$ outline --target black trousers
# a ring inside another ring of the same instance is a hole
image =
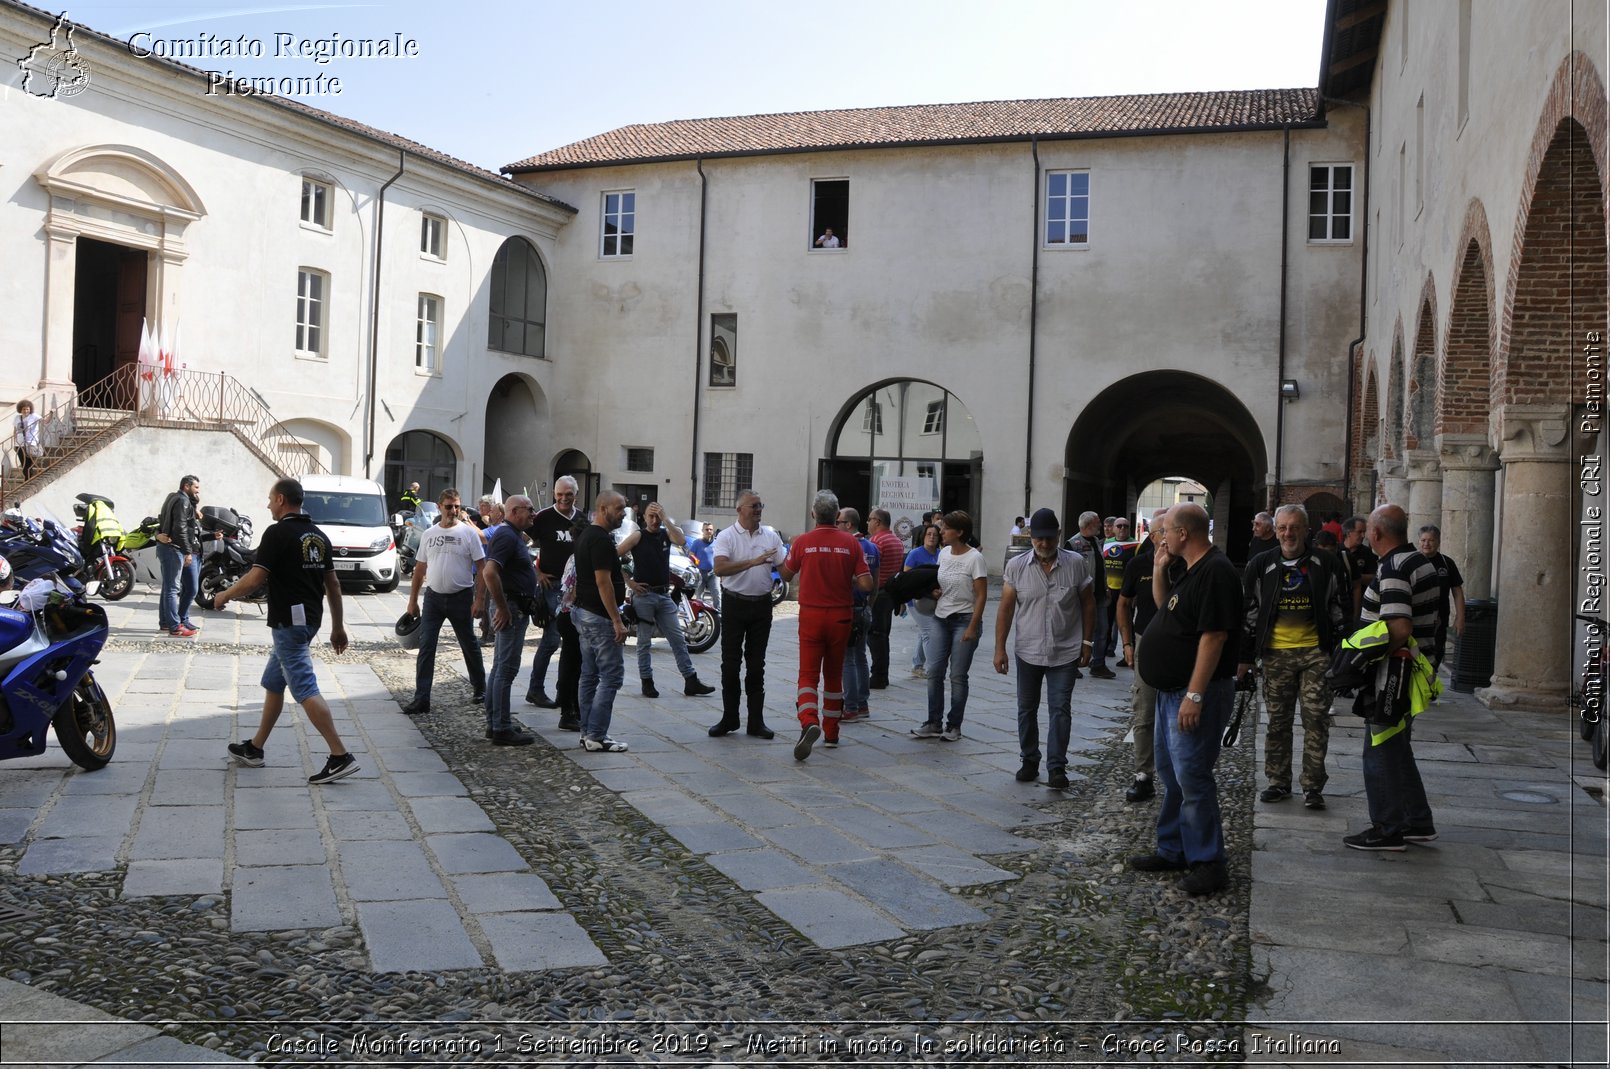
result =
[[[579,714],[578,691],[582,661],[579,636],[568,612],[554,614],[549,626],[557,628],[560,639],[560,647],[555,699],[559,705],[561,713]]]
[[[869,674],[871,680],[887,682],[889,674],[889,641],[895,605],[895,600],[891,595],[881,589],[876,592],[871,604],[871,627],[868,633],[868,646],[870,659]]]
[[[746,694],[749,723],[752,727],[764,721],[764,663],[772,621],[772,608],[768,598],[753,600],[728,592],[723,596],[721,674],[724,724],[735,727],[739,722],[740,666],[743,670],[741,692]]]

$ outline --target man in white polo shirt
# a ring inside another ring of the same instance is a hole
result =
[[[767,740],[775,735],[764,721],[764,661],[771,625],[772,609],[770,598],[772,565],[782,563],[786,556],[780,536],[770,527],[760,525],[763,504],[757,492],[745,489],[738,495],[736,508],[738,522],[718,534],[711,548],[714,556],[713,574],[721,579],[723,595],[722,665],[723,719],[707,733],[716,738],[736,731],[739,725],[740,667],[744,668],[743,692],[747,694],[747,734]]]
[[[417,555],[407,607],[409,616],[420,617],[422,639],[416,664],[416,687],[413,699],[402,710],[415,716],[429,711],[438,637],[443,621],[451,623],[462,651],[476,704],[484,699],[485,671],[472,610],[477,571],[482,567],[485,553],[478,528],[461,520],[461,503],[458,491],[449,487],[440,496],[441,519],[424,533]],[[423,615],[420,604],[420,588],[424,587]]]

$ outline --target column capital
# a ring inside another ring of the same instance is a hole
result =
[[[1506,463],[1518,461],[1565,461],[1569,459],[1571,440],[1571,412],[1569,404],[1507,404],[1500,411],[1500,424],[1502,432],[1501,460]]]
[[[1376,470],[1379,477],[1383,479],[1401,479],[1405,477],[1405,464],[1403,460],[1395,458],[1379,458],[1376,463]]]
[[[1428,449],[1413,449],[1406,451],[1405,460],[1403,466],[1405,478],[1412,482],[1431,479],[1440,480],[1442,476],[1442,467],[1438,452]]]
[[[1436,447],[1443,469],[1476,470],[1495,470],[1498,466],[1498,456],[1486,434],[1445,434],[1437,436]]]

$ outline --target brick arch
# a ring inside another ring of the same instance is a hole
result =
[[[1365,381],[1361,395],[1363,399],[1359,412],[1360,424],[1356,438],[1359,455],[1356,459],[1355,470],[1373,470],[1374,461],[1381,456],[1381,434],[1378,378],[1376,370],[1377,360],[1373,352],[1365,363],[1364,371]]]
[[[1436,327],[1437,311],[1435,278],[1428,272],[1421,294],[1414,345],[1406,361],[1404,445],[1406,449],[1421,449],[1431,444],[1438,367],[1437,360]]]
[[[1575,51],[1560,66],[1544,104],[1534,137],[1520,199],[1491,392],[1491,404],[1565,402],[1571,397],[1571,363],[1574,341],[1589,331],[1606,329],[1606,215],[1610,208],[1605,186],[1607,123],[1610,118],[1603,82],[1588,56]]]
[[[1385,458],[1402,459],[1405,424],[1405,390],[1407,379],[1402,323],[1401,317],[1395,325],[1386,382],[1386,401],[1381,441],[1382,451],[1379,455]]]
[[[1456,249],[1462,257],[1455,270],[1450,312],[1436,398],[1434,433],[1485,433],[1488,425],[1492,370],[1492,342],[1495,335],[1494,273],[1491,240],[1485,210],[1479,199],[1473,199],[1467,208],[1465,222]]]

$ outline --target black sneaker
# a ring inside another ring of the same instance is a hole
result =
[[[1209,894],[1219,891],[1229,883],[1227,865],[1223,858],[1212,861],[1190,865],[1190,870],[1181,882],[1180,887],[1192,896]]]
[[[869,689],[887,689],[889,686],[889,679],[885,676],[870,679],[868,685]]]
[[[603,752],[616,753],[629,751],[628,744],[607,736],[602,739],[594,739],[583,737],[582,742],[582,748],[589,752]]]
[[[528,692],[525,698],[525,703],[541,708],[558,708],[558,702],[550,698],[543,689],[539,688]]]
[[[740,724],[736,721],[729,722],[725,719],[717,724],[710,727],[707,732],[709,737],[718,738],[734,732],[739,731]]]
[[[576,713],[562,713],[559,718],[557,726],[559,730],[578,732],[582,729],[579,717]]]
[[[1017,782],[1031,782],[1038,778],[1039,771],[1039,767],[1037,763],[1025,761],[1014,775]]]
[[[1183,871],[1187,867],[1186,862],[1182,859],[1169,858],[1154,852],[1150,854],[1131,856],[1128,860],[1128,867],[1134,871],[1153,872]]]
[[[1403,852],[1406,848],[1404,836],[1400,835],[1387,835],[1379,827],[1373,826],[1360,833],[1344,837],[1343,842],[1345,846],[1358,850]]]
[[[428,699],[415,698],[401,708],[405,714],[412,716],[427,714],[430,710],[430,704]]]
[[[815,724],[809,724],[804,727],[794,749],[793,754],[796,761],[804,761],[809,757],[815,742],[821,737],[821,728]]]
[[[685,678],[685,696],[701,696],[714,693],[716,688],[701,681],[696,674]]]
[[[1436,840],[1439,836],[1433,825],[1411,826],[1403,832],[1402,837],[1405,842],[1410,843],[1424,844]]]
[[[238,764],[248,767],[262,767],[265,762],[265,751],[255,745],[248,739],[240,742],[229,744],[227,748],[229,753]]]
[[[1269,786],[1259,794],[1260,801],[1267,803],[1277,803],[1290,798],[1292,793],[1289,787]]]
[[[642,683],[641,690],[644,697],[651,698],[659,698],[659,693],[652,679],[650,678],[643,678]]]
[[[514,728],[510,728],[490,732],[490,741],[497,746],[524,746],[533,744],[535,740],[533,736]]]
[[[351,753],[345,753],[340,755],[330,755],[323,769],[309,778],[308,783],[313,784],[325,784],[344,778],[358,771],[359,767]]]
[[[1326,808],[1326,804],[1322,792],[1316,789],[1312,789],[1304,792],[1304,806],[1309,809],[1316,810],[1322,810]]]
[[[1067,789],[1069,785],[1069,780],[1064,770],[1059,770],[1051,773],[1047,781],[1048,788],[1056,790],[1063,790]]]
[[[1117,678],[1115,673],[1109,668],[1103,665],[1099,665],[1089,669],[1089,675],[1096,679],[1112,680]]]
[[[1134,803],[1148,800],[1155,796],[1155,786],[1153,780],[1149,777],[1137,776],[1125,793],[1126,801]]]
[[[763,722],[756,723],[751,721],[745,730],[747,735],[765,740],[769,740],[775,738],[775,732]]]
[[[472,698],[472,704],[483,704],[485,694],[484,689],[477,689],[473,691]]]

